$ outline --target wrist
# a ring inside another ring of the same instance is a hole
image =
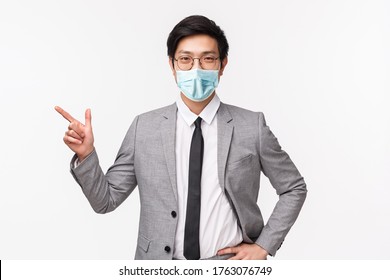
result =
[[[255,243],[260,249],[263,255],[264,253],[265,256],[269,255],[268,251],[263,248],[263,247],[256,243]]]
[[[92,149],[87,151],[87,152],[81,154],[77,154],[77,155],[79,162],[80,163],[85,159],[94,151],[94,147],[92,147]]]

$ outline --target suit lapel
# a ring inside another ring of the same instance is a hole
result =
[[[175,155],[176,123],[176,117],[177,107],[175,103],[169,106],[168,106],[166,111],[162,113],[164,119],[161,123],[161,137],[167,166],[173,192],[176,200],[177,200],[176,172],[176,159]]]
[[[225,191],[225,174],[226,164],[229,152],[233,131],[233,125],[231,122],[232,118],[225,104],[221,102],[217,114],[217,125],[218,137],[217,141],[218,149],[217,153],[218,157],[218,179],[223,191]]]
[[[176,166],[175,146],[176,132],[176,117],[177,107],[175,103],[167,107],[167,110],[162,114],[164,119],[161,123],[161,140],[162,140],[165,157],[173,192],[176,200],[177,200]],[[218,151],[217,149],[218,176],[219,182],[223,190],[225,190],[225,174],[226,164],[229,152],[233,131],[232,118],[225,104],[221,102],[217,114],[217,138]]]

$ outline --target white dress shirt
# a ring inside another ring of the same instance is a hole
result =
[[[219,183],[218,177],[217,154],[217,111],[220,105],[220,100],[216,94],[210,102],[199,115],[203,120],[201,124],[202,133],[204,141],[204,152],[201,183],[201,205],[199,237],[200,247],[200,259],[215,256],[218,250],[226,247],[238,245],[243,240],[241,230],[238,225],[237,220],[229,203]],[[183,252],[188,186],[189,160],[190,148],[193,132],[195,128],[194,121],[199,117],[188,109],[180,95],[176,103],[178,107],[176,125],[176,144],[175,148],[176,158],[176,166],[178,197],[178,219],[173,256],[176,259],[185,259]]]

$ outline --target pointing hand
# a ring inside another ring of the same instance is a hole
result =
[[[87,109],[85,113],[85,125],[75,119],[67,112],[60,107],[55,105],[55,110],[65,118],[70,123],[63,139],[64,143],[74,152],[76,153],[78,157],[80,162],[86,158],[89,154],[93,152],[94,148],[94,139],[92,130],[91,119],[91,110]]]

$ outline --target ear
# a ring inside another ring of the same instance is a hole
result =
[[[222,63],[221,68],[219,71],[219,75],[222,76],[223,74],[223,72],[228,62],[228,58],[227,56],[223,59]]]
[[[176,75],[176,71],[175,71],[172,57],[169,56],[168,58],[169,60],[169,64],[173,75],[175,76]]]

